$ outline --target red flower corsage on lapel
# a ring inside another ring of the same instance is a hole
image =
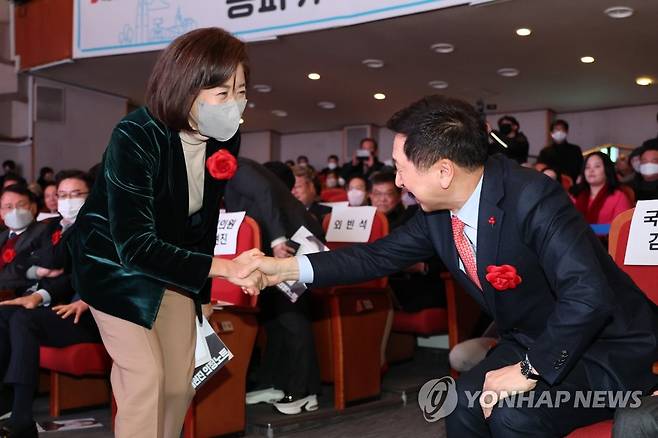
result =
[[[212,177],[219,180],[227,180],[233,178],[238,166],[236,158],[226,149],[221,149],[208,158],[206,165]]]
[[[500,265],[502,266],[489,265],[486,269],[486,279],[496,290],[502,291],[515,288],[522,282],[522,278],[518,275],[515,267],[510,265]]]
[[[63,232],[59,229],[52,233],[51,240],[53,246],[57,245],[61,239],[62,233]]]
[[[8,264],[12,262],[16,256],[16,252],[14,248],[6,248],[2,253],[2,259],[5,264]]]

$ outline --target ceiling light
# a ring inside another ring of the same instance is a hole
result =
[[[242,124],[246,121],[242,118],[241,117],[239,123]]]
[[[581,57],[580,60],[583,63],[590,64],[595,62],[595,58],[591,56],[583,56],[585,57]]]
[[[451,53],[454,51],[454,47],[452,44],[446,43],[437,43],[432,45],[431,45],[430,49],[436,53],[442,54],[446,54]]]
[[[279,117],[285,117],[289,114],[286,111],[282,110],[272,110],[271,113],[276,116]]]
[[[519,36],[528,36],[532,33],[531,29],[527,28],[518,28],[520,29],[516,29],[516,34]]]
[[[637,85],[646,86],[652,85],[654,82],[654,80],[652,78],[648,77],[644,76],[646,77],[638,77],[635,82],[636,82]]]
[[[363,59],[362,64],[369,68],[381,68],[384,66],[384,62],[382,60],[378,59]]]
[[[428,83],[429,86],[435,89],[444,89],[448,87],[448,83],[444,81],[438,80],[433,80]]]
[[[616,6],[605,9],[604,12],[608,17],[616,19],[620,19],[627,18],[633,15],[634,11],[632,8],[624,6]]]
[[[334,109],[336,108],[336,104],[334,102],[326,101],[321,101],[317,103],[317,106],[323,109]]]
[[[254,90],[261,93],[268,93],[272,91],[272,90],[271,86],[264,84],[256,84],[254,85],[253,86]]]
[[[382,93],[375,93],[373,97],[377,100],[384,100],[386,97],[386,95]]]
[[[515,68],[501,68],[497,70],[497,72],[500,76],[507,77],[514,77],[519,75],[519,70]]]
[[[319,80],[321,76],[317,73],[309,73],[308,76],[309,79],[314,80]]]

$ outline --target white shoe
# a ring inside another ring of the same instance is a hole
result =
[[[301,413],[303,410],[310,411],[314,411],[318,409],[317,395],[313,394],[303,398],[295,399],[290,395],[287,395],[279,402],[274,403],[274,407],[280,412],[287,415],[293,415]]]
[[[266,403],[273,403],[283,399],[285,395],[283,391],[271,387],[266,389],[254,391],[250,392],[246,394],[246,404],[251,405],[265,402]]]

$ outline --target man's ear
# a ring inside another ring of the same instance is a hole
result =
[[[445,189],[449,188],[454,178],[455,174],[455,167],[454,163],[450,160],[446,159],[441,159],[434,164],[430,170],[436,174],[441,188]]]

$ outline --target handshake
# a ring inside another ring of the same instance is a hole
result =
[[[294,257],[280,258],[266,257],[259,249],[252,249],[241,254],[232,260],[213,258],[209,276],[213,278],[224,278],[236,285],[241,287],[244,292],[250,295],[258,295],[263,288],[275,285],[283,281],[297,280],[299,276],[298,262]]]

